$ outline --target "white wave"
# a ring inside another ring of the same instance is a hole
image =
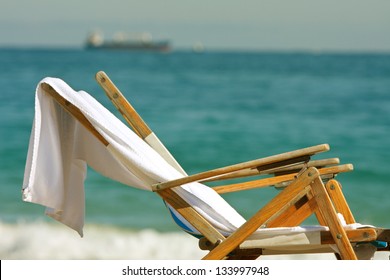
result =
[[[16,260],[31,259],[39,259],[44,260],[55,259],[66,260],[71,259],[80,260],[85,259],[92,260],[96,259],[113,260],[186,260],[200,259],[207,253],[198,249],[198,240],[183,232],[161,233],[151,229],[136,231],[101,225],[86,225],[83,239],[74,231],[62,225],[43,222],[9,224],[0,222],[0,259]],[[310,255],[292,255],[264,256],[260,259],[270,260],[275,259],[306,259],[335,260],[334,254],[312,254]],[[389,252],[376,252],[375,259],[389,260]]]
[[[112,259],[183,259],[200,259],[206,253],[198,248],[197,239],[182,232],[162,233],[152,230],[132,231],[105,226],[93,225],[86,225],[84,232],[84,237],[82,238],[75,232],[61,225],[55,225],[42,222],[35,223],[24,223],[12,224],[0,223],[0,259]]]

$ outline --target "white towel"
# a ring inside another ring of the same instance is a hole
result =
[[[86,92],[82,91],[76,92],[63,81],[55,78],[46,78],[38,84],[36,94],[34,123],[31,136],[26,165],[23,187],[23,200],[46,206],[46,214],[76,230],[81,236],[84,223],[84,182],[87,164],[103,175],[133,187],[149,190],[152,184],[182,177],[183,175],[168,164],[161,156],[111,113]],[[227,232],[233,231],[245,221],[228,203],[213,190],[201,184],[193,183],[177,190],[184,199],[191,204],[215,226],[222,231]],[[59,94],[78,108],[109,143],[107,148],[60,106],[40,87],[43,82],[52,86]],[[116,203],[109,200],[107,203]]]

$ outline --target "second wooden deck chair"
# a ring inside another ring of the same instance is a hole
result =
[[[176,220],[183,229],[200,238],[200,247],[211,251],[203,259],[228,259],[238,258],[251,259],[267,253],[326,252],[330,251],[335,252],[343,259],[357,259],[354,248],[357,244],[375,241],[389,241],[389,230],[373,227],[366,227],[356,224],[341,191],[339,183],[334,180],[328,181],[325,186],[321,177],[351,170],[351,165],[315,168],[316,163],[308,162],[311,156],[329,149],[329,145],[320,145],[251,161],[187,176],[169,153],[142,121],[135,111],[129,110],[130,105],[115,88],[110,88],[114,84],[101,72],[97,79],[114,98],[124,102],[115,102],[136,131],[146,142],[134,135],[109,112],[84,92],[77,94],[60,80],[45,79],[37,88],[41,98],[46,100],[49,96],[53,97],[59,105],[49,102],[49,107],[56,106],[57,115],[63,116],[63,111],[69,112],[100,145],[89,143],[91,147],[100,148],[105,147],[109,154],[104,150],[104,156],[109,157],[113,173],[107,175],[117,179],[117,173],[132,173],[131,183],[139,187],[151,189],[164,199]],[[240,216],[217,192],[250,188],[276,184],[288,185],[279,194],[247,221]],[[214,190],[200,183],[209,180],[214,180],[247,175],[272,173],[278,172],[284,175],[263,179],[218,188]],[[34,198],[34,186],[37,175],[26,172],[24,192],[27,201],[40,203],[45,205],[43,201]],[[313,212],[317,217],[321,225],[312,227],[298,227]],[[61,215],[66,211],[62,209],[51,216],[61,220]],[[37,172],[35,168],[29,168],[35,164],[28,162],[26,170]],[[346,220],[346,225],[341,221],[337,213],[342,213]],[[120,181],[127,183],[127,178],[120,177]],[[91,158],[96,161],[96,151]],[[75,228],[72,222],[64,222]],[[297,174],[296,168],[301,169]],[[108,172],[102,169],[103,174]],[[34,131],[39,134],[39,129]]]

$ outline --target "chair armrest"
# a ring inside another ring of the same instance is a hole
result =
[[[288,174],[297,173],[305,167],[314,167],[318,169],[335,165],[340,163],[340,160],[337,158],[331,158],[327,159],[315,160],[311,160],[308,162],[302,163],[298,163],[286,165],[274,168],[270,167],[270,168],[263,167],[243,170],[238,171],[211,178],[212,179],[206,180],[202,180],[202,182],[209,182],[227,180],[240,178],[253,176],[266,175],[272,175],[276,176]]]
[[[220,194],[240,191],[253,189],[256,188],[262,188],[285,183],[284,187],[287,185],[297,177],[299,173],[293,173],[289,174],[280,175],[275,177],[264,178],[256,180],[251,180],[251,181],[214,187],[213,188],[216,192]],[[325,167],[317,170],[321,177],[333,177],[339,173],[353,171],[353,164],[346,164],[342,165],[330,167]]]
[[[328,144],[322,144],[320,145],[314,146],[293,151],[271,156],[241,163],[228,166],[207,171],[185,177],[170,181],[156,184],[152,186],[152,190],[155,191],[163,190],[163,189],[175,187],[193,182],[197,182],[209,179],[241,170],[257,168],[258,169],[264,168],[269,169],[270,165],[273,168],[279,167],[296,163],[301,163],[308,162],[311,156],[319,153],[328,151],[330,148]]]

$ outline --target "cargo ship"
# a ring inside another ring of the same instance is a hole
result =
[[[132,35],[121,32],[115,34],[112,40],[106,41],[101,33],[94,32],[89,35],[85,44],[86,49],[95,50],[112,50],[135,51],[147,51],[164,52],[168,52],[171,50],[171,46],[169,40],[153,41],[152,36],[148,33],[143,33]]]

